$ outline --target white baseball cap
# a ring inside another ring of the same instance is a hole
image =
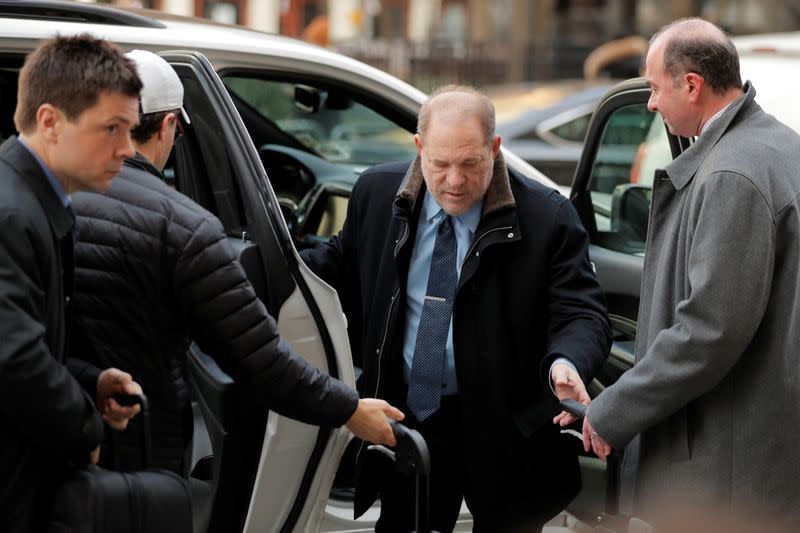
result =
[[[143,85],[140,95],[140,101],[141,113],[146,114],[180,109],[182,120],[187,124],[191,122],[183,106],[184,90],[179,78],[173,68],[161,57],[151,52],[143,50],[134,50],[124,55],[135,63],[138,75]]]

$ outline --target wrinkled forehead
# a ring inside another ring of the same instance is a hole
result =
[[[424,140],[429,143],[445,144],[449,145],[463,143],[478,143],[483,144],[484,137],[484,133],[480,119],[476,114],[453,111],[445,112],[431,115],[431,119]]]

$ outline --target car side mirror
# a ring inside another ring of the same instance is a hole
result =
[[[341,111],[346,110],[352,107],[354,101],[349,96],[339,91],[329,91],[325,100],[325,107],[330,110]]]
[[[294,85],[294,105],[301,110],[307,113],[315,113],[320,109],[322,102],[322,96],[320,90],[311,86],[299,85]]]
[[[615,186],[612,195],[610,223],[612,231],[617,233],[627,240],[645,243],[646,239],[650,207],[652,195],[652,187],[648,185],[627,183]]]

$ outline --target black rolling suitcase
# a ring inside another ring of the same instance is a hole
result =
[[[145,396],[120,397],[119,402],[130,406],[138,402],[141,406],[142,450],[143,471],[125,473],[107,470],[93,465],[76,470],[67,481],[57,487],[46,530],[49,533],[127,533],[151,532],[192,533],[192,513],[190,492],[185,480],[172,472],[154,469],[148,470],[150,462],[150,418],[149,407]]]
[[[596,516],[596,523],[592,525],[597,533],[652,533],[653,529],[650,525],[637,518],[626,515],[619,512],[619,503],[618,499],[621,458],[619,452],[613,451],[607,458],[606,475],[606,498],[604,504],[604,511]],[[586,416],[586,406],[572,399],[560,400],[561,408],[581,420]]]
[[[430,530],[429,519],[429,480],[431,464],[429,451],[426,442],[419,432],[394,421],[389,421],[398,444],[393,451],[381,445],[371,445],[368,449],[380,451],[394,460],[398,471],[404,474],[415,476],[416,498],[415,514],[416,524],[415,533],[434,533]]]

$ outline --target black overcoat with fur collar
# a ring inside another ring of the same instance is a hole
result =
[[[497,156],[489,189],[484,198],[482,216],[461,271],[453,318],[454,353],[465,433],[465,460],[478,508],[471,511],[495,514],[521,495],[529,501],[531,511],[545,517],[558,513],[579,491],[580,477],[574,437],[562,435],[551,419],[560,411],[548,382],[549,365],[558,356],[568,357],[575,365],[585,383],[589,383],[609,353],[610,331],[602,293],[588,256],[588,238],[570,201],[557,192],[529,179],[509,174],[501,154]],[[350,339],[356,363],[364,369],[357,384],[362,397],[382,397],[403,408],[402,350],[407,272],[425,185],[418,158],[412,163],[389,163],[366,171],[354,186],[343,231],[320,248],[302,253],[309,266],[337,289],[349,320]],[[375,480],[383,474],[374,465],[364,466],[371,455],[362,448],[358,455],[359,471],[355,514],[360,515],[375,498]]]

